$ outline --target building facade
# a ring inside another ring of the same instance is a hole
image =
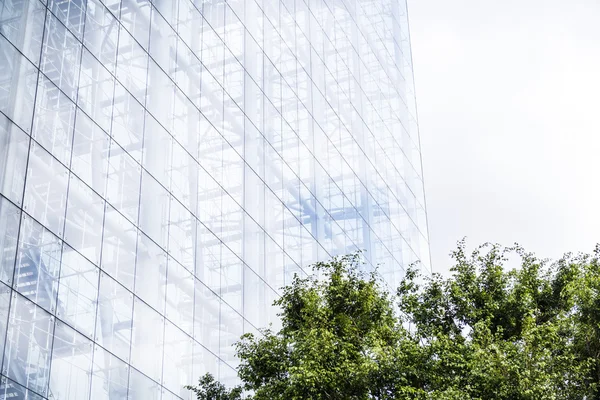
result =
[[[313,262],[364,248],[367,269],[375,266],[393,287],[408,264],[419,260],[429,270],[429,249],[406,5],[402,0],[0,0],[0,399],[189,399],[190,393],[181,388],[208,370],[226,382],[234,381],[236,363],[232,346],[240,335],[277,322],[272,302],[294,274],[305,275]]]

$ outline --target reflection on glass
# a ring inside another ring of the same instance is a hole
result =
[[[22,385],[42,395],[46,395],[49,381],[50,367],[50,357],[54,328],[54,318],[44,310],[34,304],[29,300],[13,292],[4,356],[2,367],[2,374]]]
[[[270,324],[279,327],[274,299],[295,274],[307,276],[310,263],[365,248],[365,271],[378,264],[380,273],[392,287],[402,278],[403,267],[418,260],[429,270],[427,225],[405,0],[374,0],[349,9],[340,2],[207,1],[3,0],[0,9],[0,254],[0,281],[11,287],[0,291],[0,338],[5,328],[7,340],[0,389],[14,396],[42,397],[115,399],[190,398],[180,387],[209,371],[228,384],[235,383],[235,359],[232,345],[240,335]],[[50,357],[52,340],[62,343]],[[72,370],[77,382],[61,376]],[[54,316],[60,322],[53,340]],[[16,299],[4,301],[12,289]]]
[[[60,268],[62,241],[32,218],[23,216],[21,226],[18,251],[14,277],[13,287],[23,295],[48,311],[54,313],[56,309],[56,301]]]
[[[62,322],[57,321],[55,326],[53,347],[52,348],[52,360],[49,390],[53,398],[69,400],[84,400],[89,398],[90,380],[92,361],[92,353],[93,349],[91,341],[75,331]]]
[[[99,269],[71,247],[64,245],[63,248],[58,297],[58,309],[56,315],[61,319],[69,324],[88,337],[93,337],[95,320],[98,291]]]
[[[21,218],[21,211],[2,196],[0,196],[0,281],[12,286],[14,266],[16,257],[18,232]]]
[[[26,170],[27,156],[29,148],[29,137],[2,114],[0,114],[0,166],[4,168],[4,173],[0,175],[0,193],[19,206],[21,205],[24,188]]]

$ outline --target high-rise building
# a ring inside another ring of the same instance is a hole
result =
[[[313,262],[364,248],[367,269],[377,265],[390,286],[396,283],[406,265],[418,260],[429,269],[428,238],[406,6],[405,0],[0,0],[0,399],[174,399],[191,397],[183,387],[208,370],[224,381],[234,379],[236,363],[232,345],[242,334],[276,322],[273,299],[294,274],[305,275]]]

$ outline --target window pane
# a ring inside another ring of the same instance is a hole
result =
[[[79,70],[81,55],[81,43],[51,13],[48,13],[47,17],[46,24],[40,69],[52,81],[71,99],[75,99],[77,93],[77,89]]]
[[[67,2],[59,0],[48,0],[48,7],[53,13],[78,39],[82,39],[85,14],[85,1],[69,1]]]
[[[92,361],[93,342],[61,322],[57,320],[54,334],[55,333],[52,352],[52,362],[49,393],[50,392],[54,398],[63,400],[84,400],[89,398],[90,380]]]
[[[144,234],[140,233],[138,241],[136,273],[135,282],[135,294],[160,313],[164,313],[165,301],[167,256],[166,252]]]
[[[36,143],[32,143],[29,160],[25,193],[24,209],[31,215],[52,231],[55,235],[62,236],[63,232],[64,219],[66,204],[68,177],[68,170],[53,157]]]
[[[96,400],[114,400],[125,399],[127,395],[129,366],[108,352],[96,345],[94,354],[91,395],[91,399]]]
[[[84,44],[99,61],[113,74],[115,70],[116,56],[116,49],[118,33],[118,24],[112,13],[104,6],[100,0],[88,0],[87,5],[84,40]]]
[[[8,324],[9,310],[11,294],[12,293],[11,289],[7,286],[0,284],[0,348],[4,348]],[[1,356],[0,359],[1,362]]]
[[[236,311],[224,302],[221,303],[220,318],[220,327],[221,327],[219,344],[220,350],[219,355],[221,359],[232,365],[236,365],[238,361],[235,356],[235,348],[234,343],[238,342],[243,332],[243,319]]]
[[[46,395],[49,381],[51,347],[54,328],[54,317],[25,298],[13,292],[3,364],[2,373],[18,383],[42,395]]]
[[[164,318],[160,316],[157,312],[136,298],[134,306],[134,315],[132,345],[131,358],[131,364],[150,377],[157,382],[161,382],[162,372],[162,358],[164,334]]]
[[[104,227],[104,236],[102,248],[102,269],[130,290],[133,290],[134,276],[136,261],[137,230],[133,224],[108,204],[106,208]]]
[[[41,2],[34,0],[5,0],[0,11],[0,32],[20,50],[30,60],[37,65],[39,64],[40,53],[45,15],[45,8]]]
[[[169,230],[169,253],[190,271],[194,271],[194,267],[196,248],[196,236],[197,220],[183,205],[174,198],[172,198],[170,207]]]
[[[128,31],[144,49],[148,48],[150,20],[150,0],[137,1],[135,12],[131,12],[126,18],[122,18],[121,21],[123,25]]]
[[[15,289],[38,305],[51,312],[56,311],[56,299],[57,295],[62,243],[60,239],[30,217],[23,216],[22,221],[14,282]]]
[[[144,110],[142,106],[121,84],[117,84],[115,88],[115,96],[112,117],[112,137],[135,158],[137,162],[141,162],[142,156],[142,143],[144,127]]]
[[[96,315],[96,304],[98,292],[99,269],[69,246],[64,245],[63,249],[59,287],[57,316],[75,328],[80,332],[86,336],[93,337],[94,333],[94,326]]]
[[[24,183],[26,170],[27,155],[29,147],[29,136],[15,125],[2,114],[0,114],[0,161],[3,171],[0,175],[0,193],[7,197],[16,204],[21,205],[24,187]]]
[[[129,382],[129,387],[127,399],[130,400],[161,400],[161,392],[160,387],[158,384],[135,369],[131,367],[130,371]]]
[[[189,391],[183,387],[193,382],[197,377],[192,376],[192,360],[190,356],[193,351],[193,339],[187,335],[171,323],[167,321],[165,324],[165,345],[164,349],[163,384],[166,388],[184,398],[189,397]]]
[[[71,165],[71,170],[89,186],[102,196],[105,196],[106,185],[108,166],[108,152],[110,144],[110,137],[82,111],[78,109],[76,117],[75,129],[73,141],[73,151]]]
[[[17,240],[21,216],[21,212],[19,209],[4,198],[0,196],[0,280],[12,287],[12,282],[16,255],[18,239]]]
[[[112,141],[110,150],[108,180],[107,185],[107,201],[136,225],[138,220],[139,201],[140,191],[140,180],[141,168],[129,154],[114,141]]]
[[[0,376],[0,399],[23,400],[44,400],[44,398],[11,380],[3,376]]]
[[[191,336],[193,332],[194,293],[194,279],[192,274],[181,265],[171,258],[169,258],[167,281],[167,288],[166,317],[174,323],[181,329]]]
[[[219,352],[219,338],[220,300],[215,293],[199,281],[195,280],[195,300],[194,323],[194,338],[209,350],[216,354]]]
[[[164,249],[167,249],[169,222],[169,207],[170,197],[169,192],[154,179],[151,175],[144,171],[142,175],[142,185],[141,192],[139,226],[141,230]]]
[[[64,240],[95,264],[99,266],[102,238],[102,231],[104,212],[104,200],[84,183],[72,174],[70,180],[65,229]]]
[[[148,55],[140,45],[133,38],[122,25],[119,32],[119,43],[117,59],[117,78],[138,101],[143,103],[145,97],[148,62]]]
[[[47,150],[56,157],[59,161],[68,166],[70,162],[75,114],[75,104],[57,88],[54,84],[44,77],[40,76],[36,103],[36,107],[33,130],[32,136]]]
[[[129,361],[133,312],[133,296],[130,292],[107,275],[101,273],[95,338],[96,342],[125,361]]]
[[[0,111],[6,115],[26,132],[30,132],[31,128],[38,72],[34,65],[21,55],[4,37],[0,36],[0,63],[2,67],[0,70]]]
[[[114,78],[104,66],[85,48],[83,53],[78,95],[77,101],[79,106],[101,126],[104,131],[109,132],[110,128],[114,86]]]
[[[215,374],[219,367],[218,364],[218,358],[212,353],[203,346],[198,343],[199,342],[194,341],[193,346],[193,376],[197,379],[202,376],[208,372]]]
[[[170,188],[170,176],[169,172],[171,164],[172,156],[171,145],[172,147],[172,137],[147,111],[145,114],[145,127],[143,157],[143,165],[146,170],[166,188]]]

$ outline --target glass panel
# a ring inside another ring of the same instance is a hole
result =
[[[84,400],[89,398],[93,343],[89,340],[69,327],[65,324],[57,321],[55,326],[53,347],[52,350],[52,362],[49,392],[52,397],[63,400]]]
[[[160,245],[163,249],[167,249],[169,224],[169,208],[170,196],[168,191],[162,186],[147,172],[143,171],[141,192],[139,224],[140,229],[150,237],[154,241]]]
[[[196,268],[195,275],[213,291],[218,292],[220,288],[220,263],[221,241],[203,224],[198,221],[197,228],[197,243]]]
[[[147,50],[149,38],[150,16],[150,0],[142,0],[137,2],[135,9],[136,12],[130,11],[126,17],[122,14],[121,22],[123,25],[142,47]],[[123,14],[128,11],[129,10],[123,12]]]
[[[83,43],[90,51],[111,73],[115,73],[116,55],[116,50],[118,35],[118,24],[112,13],[104,6],[100,0],[88,0],[87,5],[84,40]]]
[[[102,346],[124,360],[129,362],[133,309],[133,295],[126,289],[107,275],[101,273],[100,280],[100,288],[98,300],[98,310],[97,315],[95,340]]]
[[[21,205],[23,193],[26,170],[27,156],[29,149],[29,137],[20,129],[1,113],[0,116],[0,172],[0,193],[7,197],[17,205]]]
[[[94,369],[92,375],[92,393],[91,398],[95,400],[114,400],[125,399],[127,396],[127,383],[129,376],[129,366],[119,359],[97,345],[94,351]]]
[[[194,271],[194,264],[196,256],[196,236],[197,220],[183,205],[174,198],[171,199],[169,226],[169,245],[168,249],[170,254],[180,262],[184,267],[190,271]]]
[[[264,310],[268,309],[268,305],[266,302],[266,292],[271,290],[262,279],[259,278],[249,266],[244,266],[244,289],[243,294],[244,298],[243,303],[243,308],[244,318],[256,327],[263,327],[267,325],[266,320],[266,316]]]
[[[4,37],[0,36],[0,63],[2,67],[0,70],[0,111],[10,118],[14,122],[24,130],[29,133],[31,128],[38,72],[34,65],[21,55]]]
[[[174,104],[174,97],[176,92],[175,85],[165,72],[151,59],[149,63],[149,70],[148,87],[146,101],[146,106],[149,112],[169,131],[173,132],[171,123],[175,113]]]
[[[60,239],[31,218],[24,215],[22,220],[14,281],[13,287],[22,294],[43,308],[51,312],[56,311],[56,299],[57,295],[62,243]]]
[[[148,55],[140,45],[127,31],[122,25],[119,32],[119,43],[117,59],[117,78],[138,101],[143,103],[145,95],[148,63]]]
[[[172,136],[146,111],[145,118],[145,127],[143,157],[143,167],[157,180],[166,188],[170,188],[170,169],[172,157],[172,153],[171,149],[172,143]]]
[[[73,150],[71,164],[71,170],[89,186],[102,196],[105,196],[110,140],[109,136],[82,111],[78,109],[76,117],[75,130],[73,140]]]
[[[161,392],[159,384],[153,381],[132,367],[130,370],[129,383],[129,387],[127,399],[130,400],[161,400]]]
[[[162,387],[161,393],[162,391],[162,395],[161,400],[180,400],[181,397],[178,396],[167,390],[163,388]],[[180,396],[190,396],[190,392],[189,391],[184,389],[180,389],[181,392],[187,392]]]
[[[197,377],[193,376],[191,357],[193,341],[191,337],[186,334],[171,323],[167,321],[165,324],[165,335],[163,377],[163,386],[184,398],[189,398],[190,392],[183,387],[194,382]]]
[[[220,319],[220,337],[219,344],[220,350],[219,355],[221,359],[232,365],[237,365],[238,361],[235,355],[235,350],[234,343],[238,342],[243,332],[243,320],[240,314],[239,314],[225,302],[221,302]]]
[[[243,263],[228,247],[222,244],[221,251],[221,259],[220,268],[221,272],[220,293],[224,301],[225,301],[237,311],[242,313],[242,287]]]
[[[194,293],[194,280],[193,275],[173,259],[169,258],[166,295],[166,317],[191,336],[193,333]]]
[[[79,106],[101,126],[104,131],[110,132],[111,117],[114,89],[114,78],[108,70],[86,49],[83,52],[79,88],[77,101]]]
[[[49,380],[51,347],[54,328],[54,317],[25,298],[13,292],[3,364],[2,373],[18,383],[42,395],[46,396]]]
[[[102,239],[102,231],[104,212],[104,200],[74,175],[70,175],[70,180],[65,229],[64,240],[95,264],[100,265],[100,255]]]
[[[4,198],[0,196],[0,280],[12,287],[13,276],[17,249],[19,226],[21,218],[21,212],[19,209]]]
[[[59,20],[80,40],[82,39],[85,14],[85,1],[67,1],[67,2],[60,0],[48,0],[48,7]]]
[[[57,235],[62,237],[66,204],[68,178],[68,170],[46,151],[35,143],[31,144],[23,208],[27,212]]]
[[[219,350],[219,330],[220,308],[220,300],[215,293],[199,281],[195,280],[195,299],[194,322],[194,338],[209,350],[217,354]]]
[[[59,161],[68,166],[70,163],[73,133],[75,112],[75,104],[57,88],[54,84],[41,75],[39,82],[32,136],[47,150],[55,156]]]
[[[42,72],[62,90],[70,99],[75,99],[77,92],[77,88],[82,44],[65,27],[59,20],[50,13],[47,14],[46,27],[44,35],[44,44],[42,50],[42,55],[40,68]]]
[[[212,353],[200,344],[194,340],[193,347],[193,376],[196,381],[193,381],[190,383],[195,384],[198,378],[209,372],[216,376],[218,369],[218,358]]]
[[[108,352],[96,345],[94,354],[91,395],[91,399],[96,400],[115,400],[124,399],[127,397],[129,366]]]
[[[133,290],[134,277],[136,261],[137,231],[134,225],[112,207],[107,204],[104,225],[104,237],[102,247],[102,259],[101,264],[104,271],[113,277],[130,290]]]
[[[45,16],[45,8],[41,2],[34,0],[5,0],[0,11],[0,32],[20,50],[30,60],[37,65],[39,64],[40,53],[42,42],[43,29]]]
[[[144,234],[140,232],[138,241],[137,256],[137,263],[135,277],[135,294],[160,313],[164,313],[165,301],[167,256],[166,252]]]
[[[106,200],[131,221],[136,224],[138,220],[139,201],[140,191],[141,168],[129,154],[114,141],[112,141],[110,150],[109,165]]]
[[[142,141],[144,129],[144,111],[142,106],[121,84],[117,84],[115,88],[115,98],[113,107],[112,122],[112,137],[135,158],[137,162],[141,162],[142,156]]]
[[[6,337],[6,333],[8,325],[9,310],[10,304],[11,295],[12,291],[11,291],[10,287],[0,284],[0,348],[4,348]],[[2,356],[0,360],[1,361]]]
[[[176,40],[177,36],[172,26],[153,8],[152,17],[149,54],[163,70],[172,77],[172,73],[176,52]],[[163,3],[161,2],[153,2],[156,4]]]
[[[3,376],[0,376],[0,399],[5,400],[43,400],[44,398],[36,394],[22,386],[11,380]]]
[[[134,315],[131,360],[131,364],[150,377],[157,382],[161,382],[162,372],[162,363],[164,332],[164,318],[143,302],[137,298],[134,299]]]
[[[86,336],[93,337],[94,333],[94,326],[96,315],[96,304],[98,292],[99,269],[69,246],[64,245],[63,250],[59,288],[57,316],[75,328],[80,332]]]

